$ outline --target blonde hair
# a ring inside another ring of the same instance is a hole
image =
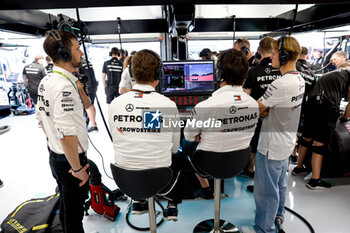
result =
[[[37,55],[35,58],[36,63],[37,62],[41,59],[44,59],[44,57],[40,55]]]
[[[297,40],[293,37],[287,36],[284,41],[284,50],[288,52],[290,56],[289,60],[291,61],[295,61],[298,59],[299,55],[301,52],[301,47]],[[272,43],[272,47],[275,49],[273,50],[279,51],[278,49],[280,41],[282,37],[277,40],[274,40]]]

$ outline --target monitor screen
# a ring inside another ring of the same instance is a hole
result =
[[[214,79],[214,65],[213,60],[206,60],[202,61],[163,61],[163,69],[164,73],[161,82],[161,93],[176,93],[201,92],[210,93],[214,91],[215,84]]]

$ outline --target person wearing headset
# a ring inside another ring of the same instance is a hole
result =
[[[284,206],[286,198],[287,184],[287,178],[286,174],[288,166],[288,159],[294,148],[296,139],[296,134],[298,127],[302,102],[305,89],[305,84],[304,80],[296,70],[296,61],[301,51],[301,47],[295,38],[289,36],[287,37],[282,37],[272,42],[272,67],[279,68],[282,75],[281,77],[273,81],[258,102],[261,115],[265,117],[262,124],[255,161],[254,195],[256,207],[255,222],[254,229],[243,229],[244,233],[248,232],[267,233],[275,233],[275,221],[279,225],[281,230],[284,217]]]
[[[84,214],[84,205],[85,201],[88,197],[89,186],[88,167],[86,154],[89,145],[86,126],[83,111],[89,108],[91,102],[84,90],[84,86],[72,73],[78,71],[78,68],[82,66],[82,59],[83,53],[75,35],[65,31],[54,30],[49,31],[43,45],[45,52],[52,58],[54,65],[52,72],[45,76],[39,84],[38,93],[38,103],[36,107],[36,117],[40,121],[42,128],[48,139],[48,146],[50,157],[50,165],[52,173],[57,182],[60,193],[60,198],[59,217],[64,233],[83,233],[84,231],[82,222]]]
[[[256,100],[258,100],[264,93],[272,82],[281,76],[280,70],[276,68],[272,67],[271,63],[272,47],[271,43],[274,39],[268,36],[262,39],[259,43],[259,48],[261,53],[262,59],[260,63],[249,69],[248,75],[244,83],[244,91]],[[247,167],[240,175],[247,177],[254,180],[254,160],[257,149],[258,141],[261,128],[263,120],[259,119],[254,135],[251,141],[250,145],[252,149],[251,155],[251,159]]]
[[[136,85],[131,90],[116,98],[111,102],[109,114],[109,125],[112,135],[115,154],[115,164],[119,167],[130,170],[139,170],[163,167],[170,167],[173,171],[173,179],[176,178],[178,167],[178,160],[182,156],[175,156],[178,150],[180,141],[180,128],[168,123],[171,121],[179,121],[179,113],[176,104],[168,98],[156,92],[155,88],[158,84],[162,76],[162,61],[158,54],[150,50],[145,49],[138,52],[132,57],[132,73],[136,81]],[[176,221],[178,213],[177,204],[181,203],[181,184],[177,183],[167,197],[169,198],[168,206],[163,215],[164,220],[172,220]],[[133,214],[142,214],[148,211],[148,209],[146,201],[138,200],[133,203]]]
[[[118,88],[121,80],[122,71],[123,67],[123,63],[122,62],[118,60],[118,56],[120,56],[119,49],[115,47],[114,46],[111,50],[110,55],[112,58],[104,63],[102,73],[102,82],[105,89],[106,97],[106,101],[108,105],[109,105],[114,98],[119,96]]]
[[[182,149],[187,151],[201,150],[217,152],[228,152],[247,148],[254,133],[259,114],[257,102],[250,96],[243,91],[242,85],[247,75],[249,67],[246,57],[241,51],[234,49],[230,49],[219,53],[217,62],[216,77],[220,83],[220,88],[214,92],[210,98],[197,104],[194,109],[193,121],[199,120],[206,121],[209,119],[214,119],[221,122],[221,126],[217,128],[205,127],[186,127],[184,132],[185,138],[182,142]],[[188,142],[192,142],[191,149],[186,146]]]

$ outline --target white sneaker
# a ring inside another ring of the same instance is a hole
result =
[[[243,226],[242,229],[242,233],[256,233],[256,232],[253,227],[247,226]]]

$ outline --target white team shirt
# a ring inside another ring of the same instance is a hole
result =
[[[115,153],[115,161],[116,165],[126,169],[135,170],[147,169],[163,167],[170,167],[173,153],[177,153],[180,142],[180,127],[172,127],[164,128],[162,122],[167,122],[168,115],[175,120],[179,120],[179,113],[175,103],[163,95],[157,93],[153,87],[148,85],[136,84],[133,88],[149,93],[145,93],[134,91],[130,91],[116,98],[111,102],[109,114],[109,125],[113,140],[113,145]]]
[[[119,88],[124,87],[122,88],[132,89],[133,87],[136,83],[135,79],[134,78],[130,76],[129,67],[126,67],[122,74],[121,80],[119,84]]]
[[[217,121],[221,122],[221,126],[219,128],[215,127],[190,127],[188,123],[184,132],[186,140],[191,141],[195,141],[195,136],[201,133],[201,139],[197,148],[205,151],[222,152],[226,152],[244,149],[248,147],[253,136],[257,121],[258,121],[259,113],[258,103],[250,96],[246,94],[240,86],[225,85],[214,92],[210,98],[197,104],[194,110],[195,114],[193,119],[205,121],[209,119],[210,122]]]
[[[268,159],[273,160],[283,160],[289,157],[293,151],[295,146],[297,130],[299,123],[301,106],[305,89],[305,82],[298,72],[288,72],[278,79],[272,82],[262,97],[259,99],[263,105],[270,108],[269,114],[263,121],[262,128],[260,133],[258,146],[257,150],[261,153],[265,155],[268,153]]]
[[[85,119],[83,115],[83,104],[77,89],[76,82],[78,79],[73,75],[64,69],[55,66],[53,70],[65,74],[72,82],[72,83],[66,78],[60,74],[56,73],[50,73],[43,78],[40,83],[38,89],[38,99],[36,109],[36,118],[40,121],[42,121],[48,140],[49,148],[57,154],[64,154],[64,151],[60,141],[64,136],[77,136],[79,141],[78,152],[81,153],[88,150],[88,139]]]

